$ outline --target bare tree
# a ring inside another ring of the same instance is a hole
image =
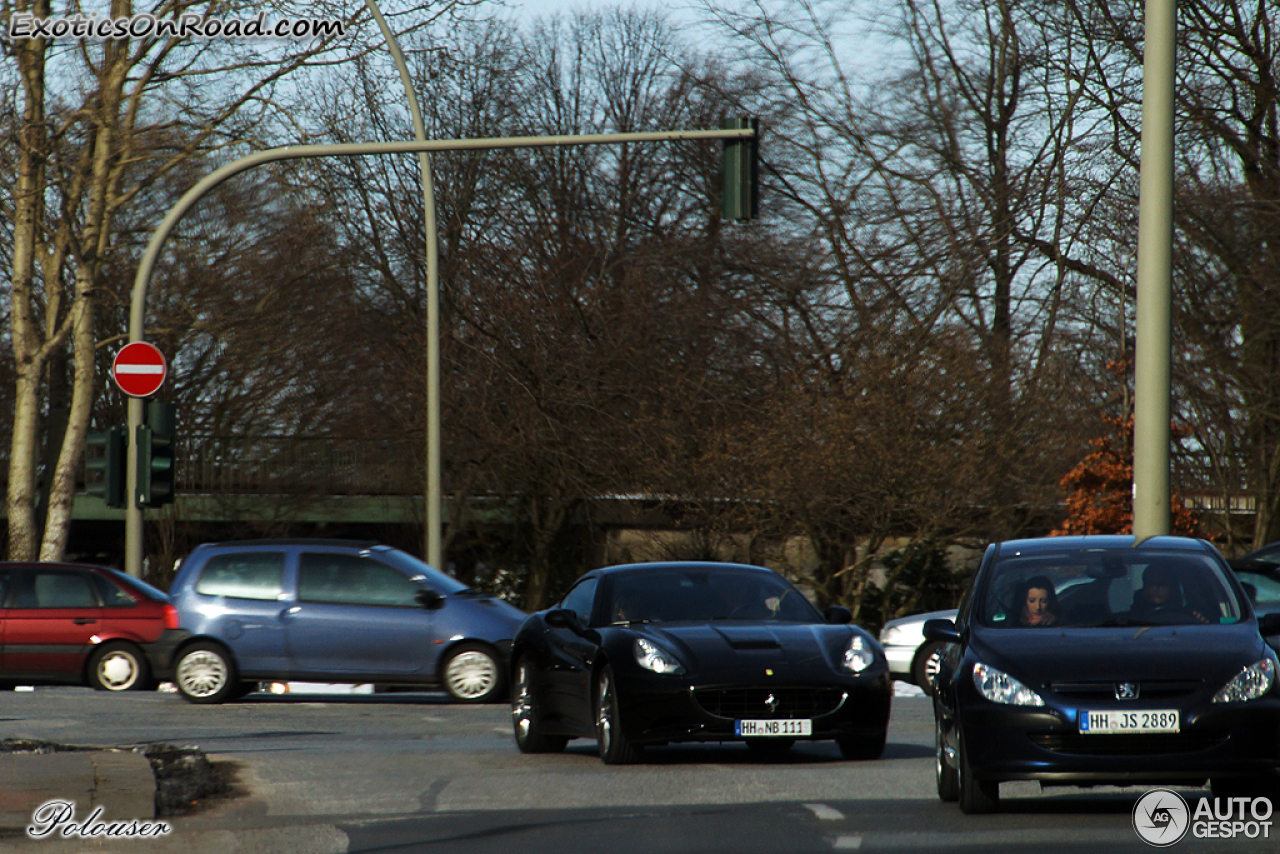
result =
[[[225,146],[269,138],[288,122],[280,106],[292,97],[281,81],[304,68],[335,63],[366,49],[361,43],[334,31],[305,41],[144,38],[53,41],[40,36],[14,39],[6,46],[15,58],[20,117],[11,127],[16,178],[5,190],[6,218],[12,222],[10,317],[16,388],[8,483],[9,556],[15,558],[59,558],[65,545],[75,480],[93,401],[97,393],[95,306],[101,299],[103,269],[120,255],[120,217],[137,206],[145,207],[150,189],[199,154]],[[65,352],[73,368],[67,392],[69,415],[64,433],[50,438],[61,450],[49,477],[48,511],[42,527],[34,512],[40,421],[47,372]],[[125,0],[113,0],[109,17],[122,21],[143,12],[168,21],[187,14],[207,21],[227,13],[222,4],[191,2],[139,8]],[[285,18],[342,18],[326,5],[274,3],[268,7],[241,5],[234,12],[247,16],[260,10]],[[48,21],[55,11],[48,0],[15,0],[0,7],[6,21],[15,15]]]

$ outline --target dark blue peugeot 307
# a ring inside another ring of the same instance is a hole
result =
[[[1001,781],[1030,780],[1046,785],[1211,785],[1217,797],[1272,795],[1280,788],[1280,693],[1276,653],[1262,639],[1280,630],[1280,614],[1264,617],[1261,627],[1244,592],[1217,549],[1202,540],[1156,536],[1136,545],[1131,536],[1091,536],[1012,541],[990,545],[955,620],[935,620],[925,625],[926,638],[947,642],[935,686],[937,794],[969,814],[997,810]]]
[[[197,547],[182,565],[169,590],[184,629],[191,633],[174,656],[173,679],[181,695],[195,703],[216,703],[248,693],[260,681],[306,681],[440,686],[460,702],[489,702],[505,697],[507,659],[514,631],[525,614],[510,604],[470,589],[456,579],[402,551],[378,543],[334,540],[262,540],[207,544]]]

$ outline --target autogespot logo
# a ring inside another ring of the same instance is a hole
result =
[[[1157,847],[1166,847],[1176,844],[1186,835],[1189,828],[1190,813],[1185,800],[1175,792],[1165,789],[1155,789],[1146,793],[1136,802],[1132,814],[1132,821],[1135,831],[1144,842]]]

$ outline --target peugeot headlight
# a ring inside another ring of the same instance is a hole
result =
[[[653,642],[643,638],[635,639],[633,647],[634,654],[637,661],[641,666],[653,672],[661,674],[683,674],[686,670],[673,655]]]
[[[1257,699],[1267,694],[1274,685],[1276,673],[1276,661],[1268,656],[1246,667],[1226,684],[1213,698],[1213,703],[1240,702]]]
[[[874,663],[875,657],[874,650],[870,643],[860,634],[855,634],[850,641],[842,657],[842,666],[847,670],[855,674],[860,674]]]
[[[1018,680],[995,668],[978,662],[973,669],[973,680],[980,694],[990,701],[1003,704],[1023,706],[1045,706],[1044,701],[1039,695]]]

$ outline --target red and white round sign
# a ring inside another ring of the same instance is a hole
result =
[[[167,373],[167,367],[163,354],[152,344],[145,342],[134,342],[127,345],[116,354],[112,368],[113,379],[122,392],[131,397],[148,397],[154,395],[162,385]]]

